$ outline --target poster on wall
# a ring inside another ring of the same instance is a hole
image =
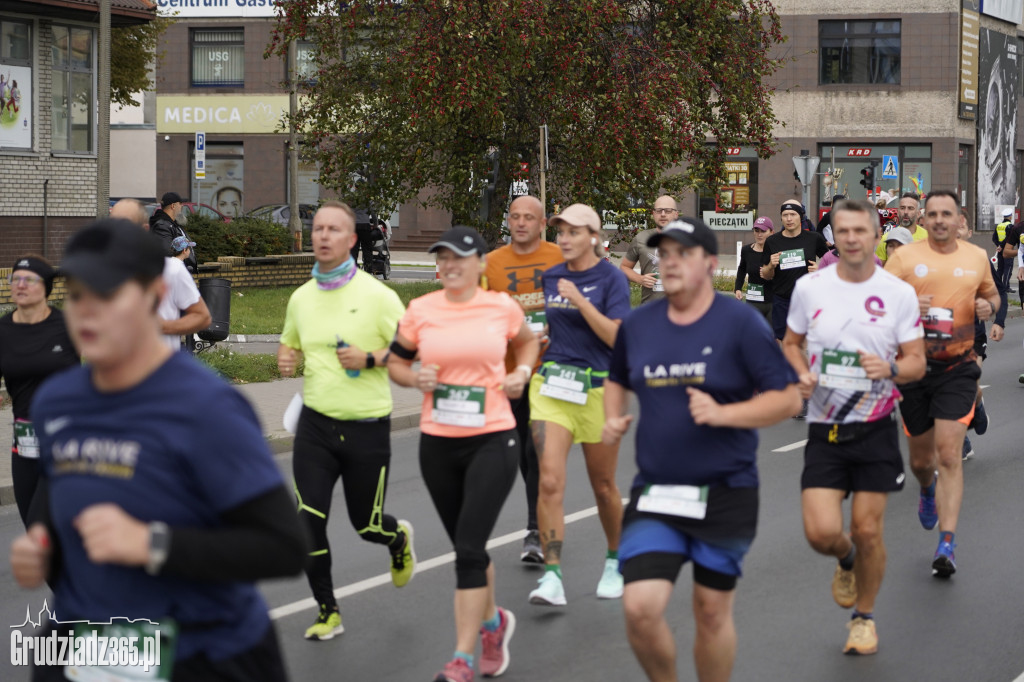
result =
[[[32,71],[30,67],[0,65],[0,147],[32,148],[32,113],[31,109],[32,97]]]
[[[204,180],[193,180],[191,199],[208,205],[230,218],[234,218],[243,215],[244,183],[244,165],[241,145],[225,145],[207,144],[206,176]],[[237,155],[232,158],[223,158],[228,154]]]
[[[979,115],[978,192],[977,230],[992,230],[1002,206],[1017,206],[1017,183],[1015,161],[1018,92],[1020,68],[1016,37],[983,28],[980,33]]]

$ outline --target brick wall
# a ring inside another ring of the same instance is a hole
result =
[[[280,259],[275,263],[245,263],[246,259],[241,257],[220,257],[216,263],[206,263],[202,265],[204,271],[193,276],[197,283],[202,279],[213,278],[222,278],[230,281],[233,289],[240,288],[296,287],[311,279],[311,270],[315,262],[313,255],[283,255],[267,257],[271,259]],[[0,305],[10,305],[10,286],[8,279],[12,271],[10,267],[0,268]],[[65,281],[59,277],[55,283],[50,301],[62,301],[66,293]],[[218,266],[208,268],[204,266]]]

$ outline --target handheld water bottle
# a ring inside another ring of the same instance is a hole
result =
[[[348,377],[352,378],[356,378],[360,376],[360,370],[345,369],[345,372]],[[347,348],[349,345],[340,338],[340,336],[336,335],[337,348]]]

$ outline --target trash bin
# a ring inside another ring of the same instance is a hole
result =
[[[223,341],[228,338],[230,322],[231,284],[230,280],[222,278],[205,278],[199,280],[199,291],[211,314],[211,323],[209,327],[197,333],[198,337],[204,341],[213,342]]]

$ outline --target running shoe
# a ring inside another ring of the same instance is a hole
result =
[[[842,653],[852,655],[868,655],[877,653],[878,641],[875,624],[873,619],[857,617],[851,620],[846,627],[851,630]]]
[[[411,579],[415,571],[416,557],[414,546],[414,532],[412,524],[406,520],[398,520],[398,526],[405,533],[406,543],[400,552],[391,554],[391,576],[393,585],[397,587],[404,587]]]
[[[559,606],[563,606],[567,603],[563,586],[562,581],[554,571],[545,571],[543,576],[538,580],[539,586],[529,594],[529,602],[536,605]]]
[[[596,596],[600,599],[617,599],[622,597],[624,586],[623,578],[619,570],[619,563],[617,559],[606,559],[604,566],[603,573],[596,590]]]
[[[936,479],[926,488],[922,488],[920,493],[918,514],[920,522],[923,528],[927,530],[932,530],[938,524],[938,516],[935,503],[935,497],[937,473],[935,473]]]
[[[955,544],[948,542],[940,541],[937,549],[935,553],[932,565],[932,572],[933,576],[941,578],[947,578],[956,572],[955,556],[954,555]]]
[[[977,435],[982,435],[986,432],[989,425],[989,420],[984,403],[984,399],[982,396],[975,405],[975,411],[970,424],[968,428],[973,428]]]
[[[482,653],[479,666],[482,677],[496,677],[502,675],[507,669],[510,663],[509,642],[514,634],[516,622],[514,613],[498,606],[497,610],[501,621],[499,628],[495,631],[490,631],[485,628],[481,628]]]
[[[472,670],[464,659],[456,657],[447,663],[434,679],[434,682],[473,682],[474,678],[474,674]]]
[[[857,589],[854,569],[844,570],[841,565],[837,564],[832,582],[832,594],[837,604],[843,608],[852,608],[856,602],[857,596]]]
[[[307,629],[304,636],[306,639],[320,641],[330,640],[334,637],[343,633],[344,629],[337,607],[329,607],[322,604],[320,607],[319,614],[314,624]]]
[[[523,546],[521,556],[521,561],[530,564],[544,564],[544,559],[543,549],[541,545],[539,531],[537,530],[529,530],[523,542]]]
[[[962,448],[962,460],[965,461],[973,457],[975,453],[973,447],[969,438],[965,436]]]

